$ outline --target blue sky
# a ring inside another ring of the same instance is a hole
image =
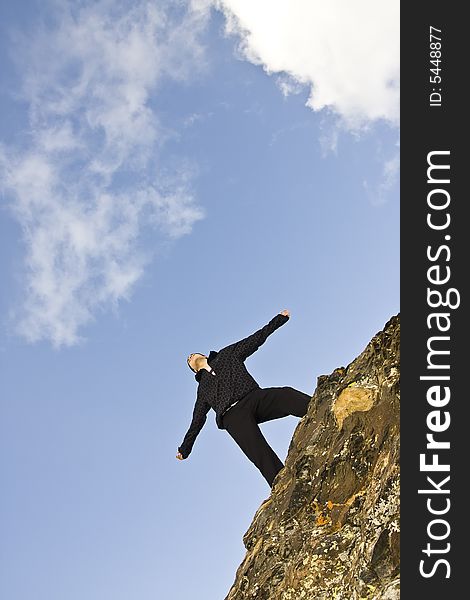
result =
[[[10,600],[28,600],[220,599],[226,595],[245,552],[241,539],[260,503],[270,494],[266,482],[225,431],[218,430],[212,410],[187,461],[174,458],[190,422],[197,384],[185,363],[188,353],[216,350],[256,331],[286,307],[292,316],[245,364],[262,387],[288,385],[313,394],[317,377],[351,361],[399,307],[399,249],[398,8],[364,1],[353,16],[339,0],[328,5],[299,1],[286,16],[279,2],[270,3],[270,19],[263,18],[266,3],[227,2],[125,3],[5,2],[0,10],[2,59],[0,170],[0,270],[1,276],[0,383],[0,593]],[[260,426],[283,461],[298,418],[290,417]],[[361,27],[362,38],[354,46],[353,24]]]

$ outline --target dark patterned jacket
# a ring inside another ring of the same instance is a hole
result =
[[[205,423],[209,409],[214,409],[216,416],[216,423],[219,429],[224,429],[222,422],[222,416],[225,410],[252,390],[260,387],[247,370],[244,364],[245,359],[255,352],[275,330],[288,321],[289,317],[279,313],[266,325],[251,335],[216,352],[211,350],[207,360],[208,364],[214,370],[215,375],[205,369],[201,369],[195,374],[195,378],[198,382],[197,396],[190,426],[178,450],[184,458],[189,456],[196,438]]]

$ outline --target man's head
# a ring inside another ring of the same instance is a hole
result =
[[[200,353],[193,353],[189,355],[187,359],[187,363],[189,367],[192,371],[196,373],[203,365],[207,359],[208,358],[204,355]]]

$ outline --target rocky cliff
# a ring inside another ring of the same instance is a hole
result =
[[[270,496],[260,507],[243,539],[246,549],[246,555],[236,574],[235,580],[225,600],[360,600],[398,600],[399,592],[399,316],[394,316],[349,366],[338,368],[328,376],[320,376],[307,413],[298,423],[290,445],[284,467],[276,477]]]

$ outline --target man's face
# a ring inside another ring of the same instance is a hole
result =
[[[191,368],[196,371],[201,367],[201,363],[204,361],[205,355],[204,355],[197,353],[193,353],[189,355],[188,359],[188,363]]]

